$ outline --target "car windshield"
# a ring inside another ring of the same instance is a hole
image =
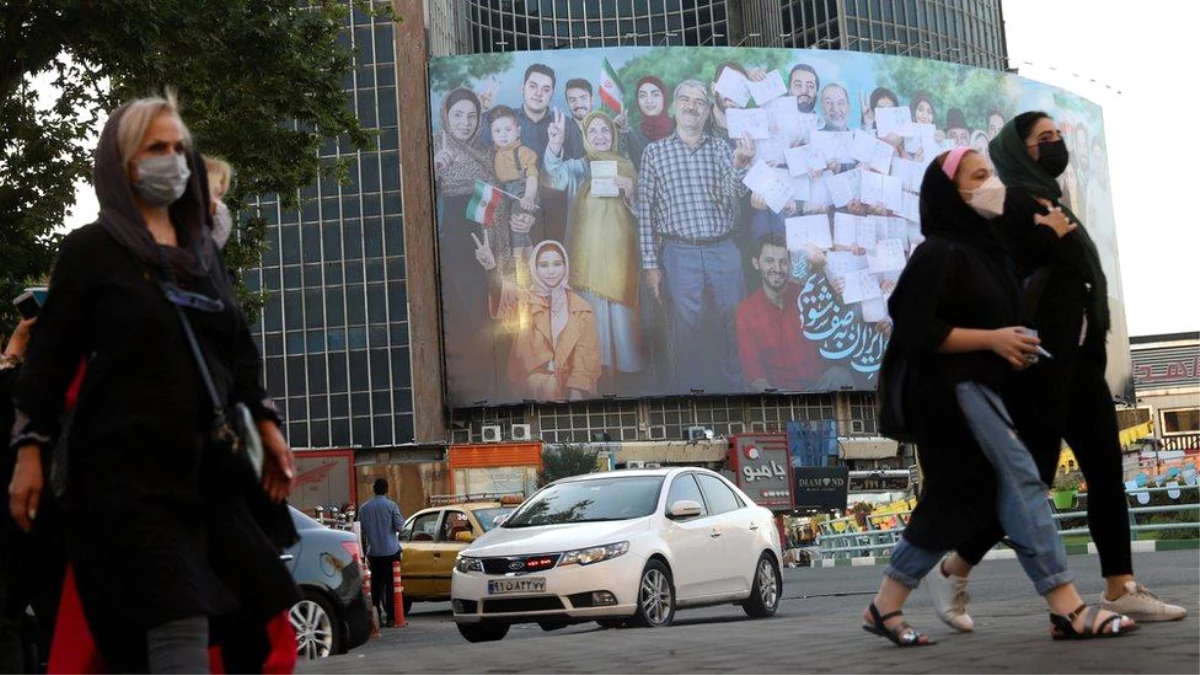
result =
[[[495,526],[495,519],[500,516],[506,516],[516,509],[515,507],[506,507],[474,509],[473,512],[485,532],[492,530]]]
[[[524,504],[501,526],[505,528],[525,527],[556,524],[624,520],[648,516],[656,510],[663,476],[628,476],[619,477],[561,482],[542,490]]]

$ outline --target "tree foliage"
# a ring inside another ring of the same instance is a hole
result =
[[[490,76],[506,72],[512,67],[513,57],[512,52],[494,52],[459,56],[431,60],[429,69],[430,87],[434,93],[445,93],[459,86],[473,88],[475,83]]]
[[[74,202],[74,182],[90,177],[93,144],[102,117],[121,101],[176,88],[183,108],[183,116],[202,152],[227,158],[235,167],[239,178],[225,201],[236,213],[250,195],[278,194],[285,207],[296,207],[300,188],[313,182],[320,172],[338,176],[338,164],[317,158],[322,141],[337,137],[346,149],[368,150],[374,142],[348,105],[342,79],[354,66],[347,40],[339,40],[352,10],[345,2],[280,0],[10,0],[0,5],[0,170],[0,299],[14,297],[24,282],[48,273],[65,215]],[[266,225],[255,213],[241,213],[237,240],[227,251],[230,264],[238,269],[258,261]],[[390,12],[390,2],[356,4],[355,12]],[[0,301],[0,321],[12,322],[11,304]],[[58,98],[48,102],[37,93],[49,82]]]
[[[542,467],[538,475],[538,486],[540,487],[563,478],[595,472],[597,467],[598,450],[591,450],[579,445],[568,444],[557,448],[549,447],[544,448],[542,454]]]
[[[947,111],[951,108],[959,108],[964,112],[969,128],[977,130],[986,128],[986,117],[990,110],[999,110],[1006,120],[1015,114],[1012,98],[1006,94],[1005,74],[999,71],[972,68],[933,60],[910,58],[890,58],[881,60],[878,83],[891,89],[905,102],[911,101],[914,94],[922,90],[931,94],[936,112],[935,124],[944,129]]]

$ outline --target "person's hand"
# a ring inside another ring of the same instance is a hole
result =
[[[885,295],[889,294],[893,292],[896,286],[895,282],[889,280],[881,281],[880,286],[881,292]]]
[[[476,259],[483,268],[488,271],[493,271],[496,267],[496,262],[488,241],[489,237],[488,232],[485,228],[483,234],[483,238],[482,242],[472,231],[471,236],[476,246],[475,253]]]
[[[488,86],[479,92],[477,92],[481,108],[481,112],[489,111],[494,105],[496,95],[498,88],[498,82],[494,77],[488,80]]]
[[[1050,207],[1050,213],[1045,215],[1041,214],[1034,214],[1034,220],[1036,224],[1050,227],[1056,234],[1059,239],[1077,229],[1078,225],[1070,220],[1060,207]]]
[[[662,302],[661,289],[663,272],[659,269],[646,269],[643,273],[644,282],[649,288],[655,300],[661,304]]]
[[[1017,370],[1022,370],[1030,365],[1029,356],[1037,353],[1037,347],[1040,343],[1040,338],[1026,333],[1024,328],[1017,326],[991,330],[990,335],[990,349],[999,356],[1007,361]]]
[[[799,206],[795,200],[789,200],[785,205],[781,213],[786,216],[793,216],[797,214],[799,210]]]
[[[529,233],[535,223],[535,219],[533,215],[529,213],[515,213],[509,217],[511,232],[520,234]],[[485,230],[485,243],[487,234]]]
[[[11,515],[22,531],[29,532],[32,528],[37,512],[44,483],[40,449],[36,444],[28,444],[19,449],[12,479],[9,486],[9,506]]]
[[[583,392],[577,389],[573,388],[568,388],[568,401],[581,401],[585,398]]]
[[[767,76],[767,72],[765,69],[756,67],[757,68],[751,68],[747,73],[747,78],[752,81],[759,82],[764,81]]]
[[[764,196],[756,192],[752,192],[750,202],[753,209],[758,210],[765,210],[767,207]]]
[[[810,265],[816,267],[820,267],[825,265],[827,261],[824,251],[812,243],[805,243],[805,255]]]
[[[885,338],[890,338],[892,333],[893,325],[891,319],[886,319],[881,320],[875,324],[876,330]]]
[[[749,165],[753,159],[756,153],[756,143],[747,131],[737,142],[736,148],[733,157],[733,163],[736,168],[742,168]]]
[[[23,358],[30,338],[33,325],[36,323],[37,317],[22,320],[18,323],[4,351],[4,356],[14,356],[19,358]]]
[[[846,283],[844,276],[839,275],[830,279],[830,284],[833,290],[840,296],[842,295],[845,289]]]
[[[548,146],[555,155],[560,155],[562,150],[565,138],[565,116],[560,110],[554,109],[553,118],[548,127]]]
[[[634,184],[632,179],[627,176],[617,176],[614,180],[614,182],[620,192],[624,195],[626,199],[632,200],[634,196]]]
[[[524,195],[519,201],[520,207],[526,211],[534,211],[537,207],[536,194],[530,193]]]
[[[446,130],[441,130],[441,149],[436,152],[434,156],[434,164],[435,172],[440,173],[446,170],[452,164],[452,157],[447,140]]]
[[[626,134],[630,132],[630,127],[628,121],[628,117],[627,110],[623,109],[620,114],[613,118],[614,125],[620,134]]]
[[[286,498],[291,491],[295,477],[295,465],[293,453],[277,424],[268,420],[262,420],[257,423],[264,447],[264,459],[262,483],[264,491],[272,501],[277,503]]]
[[[837,158],[830,158],[827,163],[827,169],[832,172],[836,173],[839,168],[840,168],[840,164]]]
[[[893,132],[884,137],[882,140],[895,148],[896,148],[898,154],[902,149],[903,137]]]

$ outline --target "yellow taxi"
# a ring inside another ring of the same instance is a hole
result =
[[[407,519],[401,538],[403,554],[402,561],[402,582],[404,590],[404,612],[408,613],[413,602],[445,602],[450,600],[451,578],[457,554],[477,538],[494,527],[523,501],[523,494],[482,494],[434,496],[430,500],[431,506],[415,513]]]

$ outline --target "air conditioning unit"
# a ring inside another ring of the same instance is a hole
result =
[[[646,468],[646,462],[639,460],[630,460],[625,463],[625,467],[628,469],[637,469]]]
[[[502,441],[502,427],[499,425],[484,425],[481,430],[482,440],[486,443],[497,443]]]
[[[527,441],[532,440],[532,430],[530,424],[513,424],[511,427],[511,439],[518,441]]]
[[[465,444],[470,442],[471,433],[469,428],[465,428],[463,429],[453,429],[451,433],[451,442],[455,444]]]
[[[651,425],[649,428],[649,440],[666,440],[666,425]]]
[[[643,468],[651,469],[652,468],[661,468],[661,463],[655,462],[643,462]]]
[[[864,425],[863,420],[851,420],[850,425],[850,433],[864,433]]]
[[[712,432],[708,429],[702,426],[691,426],[687,428],[687,436],[689,441],[693,441],[704,440],[710,437]]]
[[[636,427],[620,427],[620,441],[634,441],[638,440],[638,431]]]

